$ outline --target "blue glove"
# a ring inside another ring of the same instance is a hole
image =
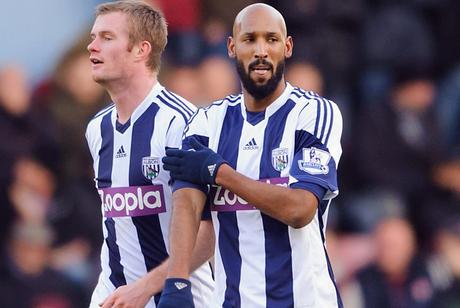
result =
[[[169,278],[165,280],[165,285],[163,290],[161,296],[160,300],[156,308],[195,308],[194,304],[191,289],[191,283],[189,280],[180,278]]]
[[[192,137],[190,140],[191,149],[187,151],[176,149],[166,149],[166,155],[162,160],[164,169],[169,171],[172,178],[176,180],[180,180],[197,184],[215,184],[215,178],[219,167],[226,162],[221,156],[210,149],[202,145]]]

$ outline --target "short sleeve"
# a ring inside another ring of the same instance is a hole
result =
[[[342,117],[340,111],[335,103],[318,97],[318,100],[313,100],[310,107],[304,109],[300,112],[295,134],[295,146],[293,162],[291,166],[289,183],[291,187],[309,190],[317,196],[319,200],[326,199],[332,199],[338,194],[337,173],[337,166],[342,152],[340,142],[342,130]]]

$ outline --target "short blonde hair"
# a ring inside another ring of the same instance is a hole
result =
[[[136,44],[142,41],[149,41],[152,47],[152,51],[149,59],[147,62],[147,67],[154,71],[159,72],[161,61],[161,55],[165,48],[167,43],[167,23],[162,13],[143,1],[137,0],[118,0],[120,1],[109,2],[101,4],[96,8],[96,17],[115,12],[120,12],[126,14],[128,18],[129,28],[129,44],[128,48],[130,49]]]

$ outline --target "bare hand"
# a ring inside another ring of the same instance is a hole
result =
[[[142,279],[141,279],[133,283],[119,287],[99,305],[103,308],[144,308],[146,304],[147,304],[151,297],[148,291],[146,282]]]

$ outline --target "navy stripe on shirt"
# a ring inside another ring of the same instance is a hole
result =
[[[328,99],[327,102],[329,104],[331,116],[330,114],[330,122],[326,137],[324,143],[327,146],[332,129],[334,117],[333,107],[331,102]]]
[[[177,96],[173,93],[167,90],[164,90],[163,89],[162,94],[172,102],[174,103],[190,116],[194,113],[194,109],[193,111],[189,106],[187,106],[185,102],[184,102]]]
[[[154,120],[159,108],[157,104],[151,104],[147,110],[139,117],[133,125],[130,160],[129,177],[129,186],[136,186],[151,185],[151,181],[144,177],[142,170],[142,158],[151,156],[151,141],[155,126]],[[158,215],[149,215],[145,216],[139,216],[131,218],[136,229],[140,245],[147,271],[149,271],[161,264],[168,256],[164,241],[160,223]],[[161,295],[155,295],[155,302],[159,297]]]
[[[323,120],[321,131],[319,139],[322,141],[325,134],[326,124],[328,116],[328,109],[326,103],[327,102],[323,99],[320,99],[320,100],[322,103],[324,115]]]
[[[98,118],[100,116],[104,114],[110,110],[111,111],[115,106],[114,102],[113,104],[112,102],[111,104],[101,110],[95,115],[94,116],[92,119]]]
[[[222,307],[229,308],[237,308],[241,307],[241,300],[239,290],[241,275],[242,258],[239,252],[239,231],[237,221],[236,212],[218,212],[217,217],[220,225],[218,239],[219,247],[223,265],[226,275],[226,290]],[[232,168],[236,169],[238,157],[238,146],[241,135],[243,124],[243,119],[241,113],[241,104],[234,106],[228,106],[226,114],[221,131],[218,149],[218,153],[227,161]]]
[[[97,179],[97,184],[98,188],[112,187],[111,175],[113,166],[113,155],[114,141],[113,137],[114,129],[111,120],[111,113],[107,113],[103,118],[101,122],[101,135],[102,141],[101,148],[99,151],[99,162]],[[126,284],[126,279],[123,272],[123,267],[120,261],[121,260],[119,248],[116,241],[115,221],[111,218],[107,218],[104,222],[108,234],[105,240],[108,248],[109,265],[111,272],[109,278],[115,287],[118,287]]]
[[[161,101],[167,106],[181,114],[184,119],[185,123],[187,123],[190,116],[188,112],[184,111],[184,109],[178,106],[176,105],[178,104],[173,103],[165,97],[161,96],[161,94],[160,94],[156,97]]]
[[[334,285],[336,292],[337,301],[338,305],[338,308],[343,308],[343,305],[339,291],[335,281],[335,279],[332,268],[331,263],[329,259],[327,251],[324,244],[325,244],[325,237],[323,231],[324,225],[322,217],[326,211],[330,201],[324,200],[319,204],[318,210],[319,208],[318,214],[319,226],[321,237],[323,244],[328,270],[329,275]]]
[[[291,249],[289,235],[288,226],[280,221],[273,218],[261,212],[265,236],[265,271],[267,308],[288,307],[294,307]],[[259,175],[260,179],[280,177],[280,172],[274,169],[271,162],[273,149],[279,148],[284,131],[287,117],[290,111],[294,108],[295,104],[292,100],[288,100],[285,104],[270,117],[268,121],[264,136],[264,147],[261,159]]]

